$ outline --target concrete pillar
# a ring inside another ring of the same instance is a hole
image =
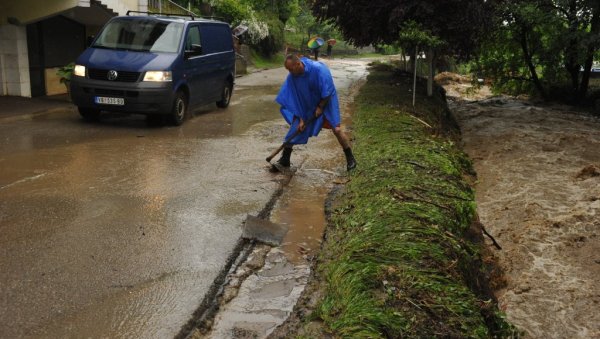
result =
[[[26,31],[26,27],[8,24],[4,25],[0,25],[0,95],[20,96],[31,97],[31,92]]]

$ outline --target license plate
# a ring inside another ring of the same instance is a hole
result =
[[[95,97],[95,103],[99,104],[114,105],[123,105],[126,103],[125,102],[124,98],[104,97]]]

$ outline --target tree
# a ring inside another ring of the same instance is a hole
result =
[[[506,84],[521,81],[532,83],[537,92],[546,97],[550,97],[549,87],[565,87],[561,84],[568,83],[567,90],[572,102],[578,102],[587,95],[591,68],[600,43],[600,2],[596,0],[505,0],[496,2],[496,29],[482,49],[482,63]]]
[[[414,21],[422,28],[446,42],[445,47],[445,52],[461,57],[468,57],[478,45],[488,25],[491,7],[486,0],[439,0],[433,1],[411,0],[357,0],[353,1],[335,0],[315,0],[313,6],[313,12],[320,20],[332,23],[339,28],[345,39],[358,46],[364,46],[372,44],[391,44],[396,42],[404,24],[409,21]]]

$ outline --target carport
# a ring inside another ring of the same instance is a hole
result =
[[[85,49],[88,39],[92,36],[112,17],[118,14],[124,15],[127,10],[147,10],[147,0],[49,0],[45,1],[29,0],[2,0],[0,4],[0,95],[34,97],[66,93],[66,89],[56,74],[57,69],[75,61],[76,57]]]

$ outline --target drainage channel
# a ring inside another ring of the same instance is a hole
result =
[[[211,328],[214,318],[218,311],[223,299],[226,287],[231,285],[229,278],[240,268],[243,263],[247,261],[250,254],[255,250],[256,242],[240,238],[226,262],[223,269],[216,278],[211,287],[197,309],[193,314],[190,320],[186,323],[175,337],[176,339],[191,338],[196,338],[200,333],[204,333],[207,329]],[[264,219],[269,219],[272,211],[278,200],[282,195],[284,191],[284,187],[289,184],[293,176],[282,176],[280,182],[279,188],[274,192],[269,201],[259,213],[258,217]]]
[[[244,262],[233,272],[228,275],[229,284],[225,287],[219,311],[216,315],[209,331],[197,331],[191,338],[238,338],[242,337],[263,338],[267,336],[288,317],[306,285],[310,274],[310,263],[320,247],[326,222],[324,208],[327,195],[341,174],[327,170],[321,170],[310,167],[317,164],[323,165],[323,159],[316,159],[310,150],[302,150],[303,164],[286,186],[284,191],[272,209],[270,221],[288,226],[289,230],[280,246],[276,247],[260,244],[255,247]],[[327,164],[330,168],[334,164]]]

